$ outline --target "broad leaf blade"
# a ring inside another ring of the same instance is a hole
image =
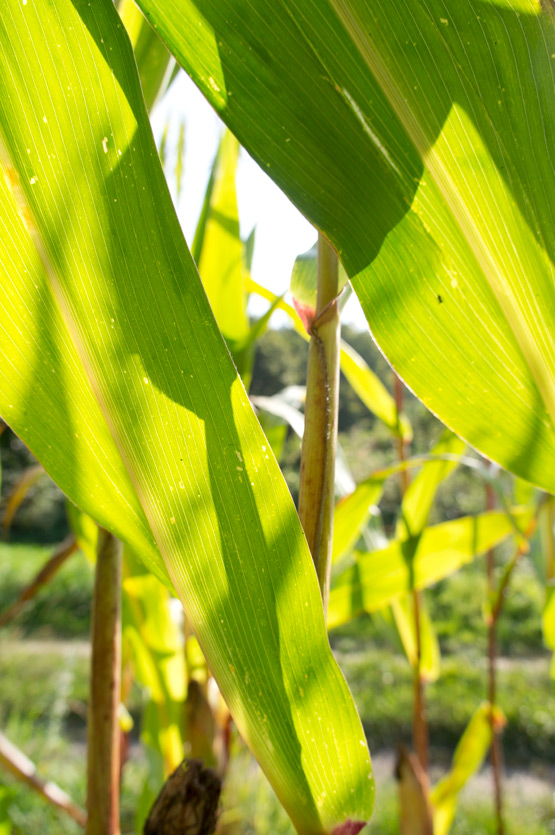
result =
[[[491,709],[490,703],[483,703],[477,710],[463,733],[455,751],[451,769],[445,777],[440,780],[432,790],[431,795],[431,800],[434,807],[434,835],[445,835],[449,832],[454,815],[458,793],[466,783],[481,766],[486,755],[492,740]],[[493,721],[495,725],[502,725],[506,722],[504,715],[500,708],[493,707]]]
[[[409,594],[393,601],[391,607],[396,626],[406,655],[411,665],[415,668],[419,663],[419,674],[424,681],[435,681],[439,677],[440,667],[440,650],[438,640],[429,613],[425,597],[421,595],[419,606],[419,616],[420,632],[418,638],[416,634],[413,596]],[[420,660],[418,652],[418,643],[420,643]]]
[[[552,56],[555,52],[555,14],[551,4],[528,0],[474,0],[446,5],[443,0],[374,0],[236,0],[138,0],[177,57],[242,143],[316,226],[326,232],[341,256],[380,347],[412,390],[455,432],[506,468],[548,490],[555,491],[555,306],[553,299],[555,248],[555,175],[551,150],[555,137]]]
[[[149,112],[165,91],[169,83],[171,76],[172,66],[175,67],[175,62],[163,43],[132,0],[121,0],[117,6],[119,14],[131,40],[138,69],[146,107]]]
[[[344,680],[330,652],[313,564],[292,503],[219,333],[175,216],[147,119],[131,49],[111,0],[60,0],[55,5],[6,0],[0,11],[0,127],[3,175],[0,191],[0,261],[3,281],[0,410],[74,502],[125,541],[166,579],[169,573],[234,717],[301,833],[327,832],[347,819],[368,820],[374,800],[370,764],[360,722]]]
[[[443,460],[431,461],[424,465],[421,472],[411,481],[403,498],[397,530],[397,537],[418,536],[425,526],[438,488],[441,483],[459,465],[456,456],[464,454],[466,444],[447,430],[446,429],[431,451],[431,455],[446,456]],[[448,456],[453,456],[453,460],[449,460]]]
[[[339,501],[335,506],[334,513],[332,563],[338,562],[351,551],[359,539],[363,530],[369,519],[373,509],[379,502],[382,496],[384,484],[389,474],[381,473],[359,484],[352,493]]]
[[[425,529],[417,544],[410,540],[394,540],[385,548],[375,552],[357,553],[357,562],[336,579],[331,591],[328,618],[328,627],[332,628],[350,620],[356,615],[364,611],[372,612],[384,606],[414,588],[422,589],[444,578],[514,533],[515,522],[521,530],[525,530],[532,514],[529,509],[514,511],[511,517],[501,512],[488,512],[475,517],[464,517]]]
[[[355,349],[342,340],[340,362],[341,370],[355,392],[370,411],[376,415],[396,435],[407,441],[412,440],[412,428],[406,416],[398,413],[395,402],[381,381]]]
[[[445,472],[445,467],[450,468],[453,462],[435,459],[433,455],[426,455],[412,458],[389,467],[375,472],[366,479],[358,484],[352,492],[337,502],[334,512],[334,534],[332,558],[334,563],[338,561],[349,553],[356,544],[371,515],[373,506],[377,505],[381,498],[385,481],[392,476],[421,465],[432,467],[431,474]],[[414,498],[421,494],[418,488]],[[438,448],[442,451],[442,445],[438,443]],[[412,500],[409,496],[409,502],[412,507]]]
[[[208,204],[203,223],[202,246],[199,252],[198,266],[202,281],[219,327],[232,352],[235,345],[240,345],[248,337],[249,325],[246,310],[245,273],[245,261],[244,244],[240,236],[235,177],[240,145],[228,130],[222,138],[218,152],[214,174],[210,179],[205,200]]]
[[[397,538],[419,537],[425,527],[439,485],[458,465],[455,455],[464,453],[465,443],[446,429],[431,451],[436,455],[453,456],[453,460],[444,459],[430,462],[424,465],[421,472],[412,480],[403,497],[399,519],[397,525]],[[392,602],[392,610],[403,646],[411,664],[415,667],[420,661],[419,668],[420,676],[429,681],[436,680],[439,675],[440,665],[440,653],[438,640],[427,607],[424,593],[421,591],[419,607],[420,634],[417,638],[413,594]],[[420,642],[420,660],[417,649]]]

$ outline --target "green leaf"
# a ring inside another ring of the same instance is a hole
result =
[[[471,776],[479,770],[487,753],[492,739],[491,716],[491,709],[490,704],[485,702],[476,711],[462,735],[454,754],[452,766],[447,775],[438,782],[431,792],[430,798],[434,808],[434,835],[447,835],[454,817],[456,802],[458,794]],[[493,720],[496,725],[505,725],[505,717],[500,707],[495,707]]]
[[[420,644],[420,659],[419,670],[421,678],[429,682],[437,680],[440,672],[440,651],[438,641],[424,596],[422,594],[419,602]],[[415,627],[414,599],[411,593],[392,602],[391,606],[397,628],[404,650],[411,665],[416,668],[418,662],[418,645]]]
[[[373,510],[377,505],[382,496],[384,484],[390,473],[381,472],[359,484],[353,492],[339,501],[335,506],[334,515],[332,563],[337,563],[351,551],[359,539],[362,531],[368,521]]]
[[[311,309],[315,315],[317,299],[318,271],[318,263],[317,259],[318,247],[316,242],[309,250],[297,256],[294,263],[290,283],[290,290],[295,304]],[[343,266],[339,263],[338,274],[338,294],[342,291],[348,279]]]
[[[256,226],[254,226],[245,241],[245,253],[246,269],[250,272],[252,268],[252,261],[254,253],[255,244],[256,236]]]
[[[154,30],[148,23],[140,11],[132,0],[121,0],[117,6],[119,14],[131,40],[138,69],[145,103],[148,111],[152,110],[169,85],[175,63],[171,55]]]
[[[259,331],[250,327],[247,311],[245,245],[240,236],[235,177],[239,153],[239,145],[229,130],[223,135],[209,180],[193,246],[197,251],[199,272],[218,325],[226,341],[245,384],[248,388],[252,355],[252,345]],[[258,327],[264,328],[264,321]]]
[[[403,414],[399,415],[394,400],[379,378],[370,368],[364,359],[352,347],[342,340],[341,345],[341,356],[340,360],[341,370],[355,392],[370,411],[378,417],[397,436],[402,438],[406,441],[412,440],[412,429],[407,417]]]
[[[220,330],[233,352],[233,346],[244,341],[249,331],[249,324],[246,312],[246,295],[244,285],[245,272],[244,259],[244,244],[240,237],[235,177],[240,145],[230,132],[225,132],[220,145],[213,184],[210,188],[211,192],[198,265],[203,284]]]
[[[368,821],[374,803],[370,763],[362,728],[347,686],[330,651],[313,564],[292,501],[220,335],[180,229],[162,173],[149,124],[130,45],[111,0],[59,0],[54,4],[3,0],[0,11],[0,235],[1,316],[0,411],[74,503],[131,547],[171,588],[173,583],[240,731],[256,755],[301,834],[330,832],[346,819]]]
[[[371,515],[373,507],[377,505],[381,498],[385,481],[392,476],[415,467],[424,465],[434,467],[432,473],[443,472],[444,465],[451,466],[451,462],[439,461],[432,455],[415,457],[375,472],[365,480],[359,483],[353,492],[339,501],[336,505],[334,513],[334,534],[332,559],[335,563],[348,554],[356,544]],[[412,503],[410,496],[408,501]]]
[[[125,548],[123,570],[122,625],[123,639],[129,649],[128,654],[132,660],[135,680],[149,690],[151,704],[142,731],[143,740],[161,754],[164,765],[164,774],[167,778],[183,759],[183,730],[184,718],[183,706],[186,696],[185,653],[183,633],[171,616],[169,605],[169,593],[152,574],[146,572],[144,567],[129,550]]]
[[[69,523],[79,547],[91,564],[96,563],[98,547],[98,537],[99,531],[98,526],[91,517],[84,513],[71,502],[66,502],[66,510]]]
[[[422,589],[444,578],[514,533],[515,523],[524,531],[532,515],[531,510],[517,510],[512,512],[512,519],[504,512],[489,512],[473,517],[466,517],[427,528],[416,542],[410,539],[394,540],[385,548],[372,552],[356,554],[357,562],[336,579],[331,591],[327,627],[332,628],[347,622],[363,611],[372,612],[384,606],[414,588]]]
[[[379,345],[407,385],[451,429],[496,462],[549,491],[555,491],[555,307],[553,300],[555,249],[555,170],[552,159],[555,119],[553,100],[554,9],[552,3],[528,0],[474,0],[447,4],[442,0],[280,0],[138,0],[174,54],[246,148],[316,227],[326,233],[341,258]]]
[[[177,199],[179,199],[181,194],[183,177],[185,149],[185,124],[183,120],[180,125],[176,153],[175,174]]]
[[[166,164],[166,151],[167,139],[169,127],[169,118],[165,123],[164,128],[160,140],[158,148],[159,155],[162,167],[164,168]]]
[[[397,525],[397,538],[402,539],[419,536],[426,524],[439,485],[458,465],[456,457],[464,452],[465,444],[446,429],[430,453],[436,455],[453,456],[453,460],[436,460],[425,464],[419,474],[412,480],[403,497],[400,516]],[[402,643],[410,663],[415,667],[418,662],[418,639],[421,647],[420,674],[428,681],[436,680],[439,675],[440,665],[440,652],[437,637],[429,615],[424,594],[422,591],[419,604],[420,636],[417,640],[414,607],[414,596],[410,594],[393,602],[392,610]]]
[[[443,460],[431,461],[425,464],[419,474],[411,481],[404,495],[401,507],[400,518],[397,525],[397,538],[403,538],[419,535],[425,526],[438,488],[442,481],[452,472],[456,469],[459,463],[456,457],[463,454],[465,450],[465,443],[446,429],[431,451],[431,455],[446,456]],[[448,460],[448,456],[453,456],[452,460]]]
[[[546,588],[546,599],[542,615],[543,632],[545,644],[555,653],[555,585],[552,580]]]

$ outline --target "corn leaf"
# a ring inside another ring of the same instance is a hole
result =
[[[483,703],[474,714],[457,745],[453,758],[452,766],[448,774],[431,790],[431,799],[434,809],[434,835],[448,835],[454,816],[458,794],[472,775],[479,770],[490,746],[492,738],[491,715],[491,708],[489,703]],[[504,715],[500,708],[494,707],[494,724],[505,724]]]
[[[453,455],[453,460],[444,459],[426,463],[419,474],[412,480],[405,493],[401,506],[401,513],[397,526],[397,539],[420,536],[426,524],[439,484],[459,465],[456,456],[464,452],[465,444],[446,429],[431,452],[435,455]],[[420,674],[428,681],[436,680],[440,670],[440,654],[439,645],[426,603],[423,591],[420,596]],[[414,610],[414,598],[410,594],[404,598],[400,598],[392,603],[392,610],[402,643],[410,663],[415,667],[418,662],[416,624]]]
[[[452,461],[439,460],[432,454],[415,457],[375,472],[365,480],[361,481],[351,493],[340,500],[335,506],[334,515],[333,549],[332,556],[334,564],[349,553],[356,544],[371,515],[373,507],[377,505],[381,498],[385,481],[392,476],[415,467],[424,465],[440,468],[431,470],[433,473],[442,472],[445,465],[451,466]],[[442,449],[442,445],[438,445],[438,449]]]
[[[473,517],[465,517],[426,528],[418,540],[405,539],[392,541],[387,547],[374,552],[356,553],[357,562],[337,578],[331,590],[327,625],[331,628],[347,622],[363,611],[372,612],[388,604],[413,588],[422,589],[444,578],[514,533],[515,522],[524,531],[532,515],[530,509],[514,510],[511,516],[501,512],[489,512]]]
[[[367,821],[373,806],[373,786],[366,743],[351,696],[330,651],[313,564],[293,504],[220,335],[180,229],[161,170],[129,41],[111,0],[59,0],[54,4],[3,0],[0,10],[0,273],[2,282],[0,348],[0,411],[74,503],[131,547],[179,596],[238,727],[262,765],[301,834],[330,832],[347,820]]]
[[[424,596],[421,596],[419,605],[420,641],[420,660],[418,656],[418,646],[415,627],[414,600],[413,595],[409,594],[393,601],[391,605],[396,626],[406,655],[410,663],[415,668],[419,662],[420,677],[429,682],[437,680],[440,672],[440,650],[438,641]]]
[[[328,236],[341,258],[379,345],[404,381],[452,430],[502,466],[549,491],[555,491],[555,306],[553,299],[555,248],[555,170],[552,151],[555,135],[553,59],[555,52],[555,11],[550,0],[471,0],[448,4],[440,0],[242,0],[138,0],[170,48],[239,140],[308,218]]]
[[[249,327],[246,309],[244,244],[240,237],[235,177],[240,145],[230,132],[225,132],[218,151],[213,181],[211,176],[205,198],[208,202],[203,230],[202,243],[197,263],[203,284],[219,327],[232,352],[236,344],[241,344],[248,337]]]
[[[296,304],[312,309],[315,314],[317,299],[318,270],[317,259],[317,242],[309,250],[297,256],[294,263],[290,283],[290,291]],[[338,272],[338,292],[342,291],[348,279],[343,266],[339,263]]]
[[[121,0],[117,6],[119,14],[125,26],[131,41],[139,73],[144,100],[148,111],[152,110],[169,85],[172,70],[175,65],[175,61],[152,27],[148,23],[136,5],[133,0]]]
[[[399,414],[394,400],[381,381],[355,349],[342,340],[341,347],[340,367],[342,372],[353,389],[367,408],[374,414],[397,436],[402,438],[406,441],[410,441],[413,437],[412,428],[408,419],[404,414]]]
[[[431,455],[442,456],[446,457],[425,463],[420,473],[411,481],[406,491],[401,505],[400,518],[397,525],[397,537],[402,538],[419,535],[425,527],[438,487],[447,476],[456,469],[459,464],[457,457],[463,454],[465,450],[465,443],[446,429],[431,451]],[[448,456],[452,456],[451,461]]]

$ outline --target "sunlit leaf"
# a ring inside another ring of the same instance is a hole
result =
[[[111,1],[38,3],[4,0],[0,10],[0,251],[2,330],[0,334],[0,411],[74,503],[127,544],[177,592],[240,731],[257,756],[300,833],[324,833],[348,819],[367,821],[374,803],[369,756],[352,698],[330,651],[313,564],[292,501],[220,335],[180,229],[162,173],[127,36]]]
[[[355,349],[342,340],[340,364],[341,370],[355,392],[367,408],[381,420],[396,435],[407,441],[412,440],[412,429],[407,417],[403,414],[399,415],[394,400],[381,381]]]
[[[553,299],[555,248],[555,175],[552,150],[555,137],[553,62],[555,35],[553,4],[532,0],[472,0],[447,4],[442,0],[250,0],[138,0],[168,45],[242,144],[312,222],[328,236],[341,258],[379,345],[405,382],[451,429],[498,463],[547,490],[555,491],[555,306]]]
[[[431,451],[431,455],[444,456],[446,457],[424,464],[421,471],[410,483],[403,497],[397,529],[397,538],[403,538],[410,536],[418,536],[425,526],[439,486],[444,479],[457,468],[458,464],[457,456],[462,455],[465,449],[465,443],[446,429]]]
[[[144,98],[147,110],[151,110],[168,87],[175,62],[171,55],[154,30],[146,20],[136,5],[133,0],[120,0],[117,6],[119,14],[131,40],[138,69]]]
[[[410,483],[403,497],[397,528],[397,539],[419,536],[425,526],[439,485],[458,465],[457,456],[464,452],[465,444],[446,429],[431,451],[435,455],[443,455],[447,458],[426,463],[419,474]],[[392,603],[393,613],[402,643],[410,663],[414,666],[418,663],[417,647],[420,642],[420,675],[430,682],[438,678],[440,665],[440,654],[438,640],[432,623],[429,616],[424,594],[420,594],[419,609],[420,635],[417,639],[413,596],[409,595],[405,598],[400,598]],[[451,461],[447,456],[453,456]]]
[[[98,546],[98,536],[99,532],[98,525],[94,522],[92,518],[83,512],[72,503],[68,501],[66,504],[66,510],[70,526],[75,536],[78,546],[92,565],[96,562]]]
[[[426,528],[419,540],[394,540],[386,548],[370,553],[356,553],[357,562],[336,578],[331,590],[328,618],[328,627],[332,628],[348,621],[363,611],[371,612],[384,606],[413,588],[422,589],[444,578],[514,533],[515,521],[524,531],[531,518],[531,510],[514,510],[512,519],[502,512],[488,512],[475,517],[465,517]]]
[[[397,628],[407,658],[414,668],[419,663],[419,671],[422,679],[429,682],[434,681],[438,678],[440,671],[440,651],[437,637],[423,594],[420,598],[418,611],[420,629],[418,642],[415,627],[414,600],[413,596],[409,594],[393,601],[391,605]],[[420,645],[420,659],[418,651],[418,645]]]
[[[175,175],[177,199],[181,194],[183,178],[185,147],[185,124],[183,120],[180,125],[176,151]]]
[[[244,245],[240,237],[235,178],[239,149],[238,141],[227,131],[220,145],[209,203],[198,267],[210,303],[220,330],[231,346],[244,340],[250,330],[246,312],[246,296],[244,286],[245,269],[244,262]]]
[[[358,484],[353,492],[339,501],[335,507],[334,516],[333,550],[332,557],[334,563],[338,561],[350,551],[356,544],[363,530],[369,519],[373,509],[381,499],[384,484],[387,479],[402,472],[422,465],[431,466],[439,466],[441,472],[445,463],[450,466],[451,462],[439,461],[432,455],[425,455],[412,458],[376,472]]]
[[[546,598],[542,615],[542,622],[544,641],[547,646],[555,653],[555,584],[552,580],[546,587]],[[555,677],[555,659],[552,664],[552,677]]]
[[[479,770],[490,746],[492,737],[491,718],[491,708],[489,703],[483,703],[474,714],[457,745],[453,758],[452,767],[446,776],[432,789],[431,798],[434,809],[434,835],[445,835],[449,832],[455,811],[458,794],[472,775]],[[494,707],[494,725],[502,725],[506,723],[502,710],[498,707]]]
[[[135,680],[148,690],[153,705],[148,711],[143,731],[144,741],[160,753],[164,766],[163,776],[167,777],[183,760],[184,730],[183,704],[187,695],[183,633],[171,615],[169,593],[153,575],[145,571],[144,567],[129,550],[125,548],[123,571],[122,627],[123,639],[130,645]]]

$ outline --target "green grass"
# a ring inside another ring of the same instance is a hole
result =
[[[18,616],[9,630],[16,630],[20,637],[46,638],[55,636],[65,638],[88,637],[90,629],[90,608],[93,584],[93,569],[81,552],[76,552],[68,558],[47,586],[43,587]],[[54,548],[34,545],[1,543],[0,548],[0,562],[2,577],[0,588],[0,612],[7,608],[17,597],[20,591],[31,581],[53,553]]]

